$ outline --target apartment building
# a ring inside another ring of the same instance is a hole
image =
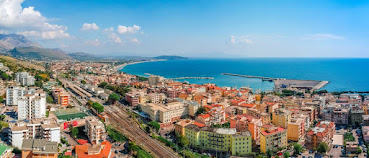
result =
[[[260,142],[260,150],[262,153],[266,153],[268,150],[279,149],[277,148],[287,147],[287,130],[281,127],[277,127],[270,125],[264,125],[261,127]]]
[[[60,143],[60,127],[55,121],[51,120],[38,119],[34,119],[29,122],[23,122],[23,121],[15,123],[10,123],[9,125],[10,129],[7,129],[9,143],[16,147],[21,148],[24,139],[43,139],[54,142]]]
[[[185,135],[189,141],[189,147],[201,147],[207,150],[222,152],[228,152],[234,155],[246,155],[252,152],[252,140],[250,132],[247,131],[243,132],[237,132],[236,129],[228,128],[213,128],[205,126],[206,127],[199,127],[193,124],[185,126]]]
[[[174,125],[174,131],[178,134],[184,136],[185,134],[185,126],[189,125],[194,123],[194,121],[189,119],[185,119],[183,120],[182,120],[178,122]]]
[[[24,139],[24,140],[20,149],[22,150],[22,158],[57,158],[58,156],[58,143],[56,142],[52,142],[47,140],[41,139]]]
[[[168,103],[164,104],[160,104],[148,103],[141,106],[142,107],[142,111],[148,114],[149,115],[151,120],[158,121],[161,126],[166,126],[170,125],[175,121],[179,119],[188,115],[188,107],[186,106],[182,103],[177,101],[175,101]]]
[[[61,88],[56,88],[52,90],[52,94],[54,99],[56,103],[61,105],[64,106],[68,106],[69,104],[70,99],[70,95]]]
[[[7,87],[6,94],[6,105],[18,105],[18,97],[22,96],[26,94],[26,88],[17,86],[9,86],[11,87]]]
[[[305,124],[303,123],[306,121],[302,118],[292,118],[290,122],[288,123],[287,132],[287,136],[288,140],[297,141],[301,140],[305,135]]]
[[[85,129],[87,136],[92,144],[99,144],[106,139],[106,133],[104,124],[95,117],[91,116],[85,118],[86,122]]]
[[[272,114],[272,121],[273,125],[278,126],[285,128],[287,128],[289,121],[290,123],[291,117],[291,113],[290,111],[283,108],[278,108],[280,109],[276,109]]]
[[[213,108],[208,112],[205,114],[201,114],[196,118],[196,122],[197,121],[204,124],[209,125],[221,124],[225,123],[226,117],[225,111],[224,111],[223,107],[217,107]]]
[[[27,72],[18,72],[16,73],[15,74],[15,80],[16,82],[22,84],[20,85],[27,86],[34,85],[35,80],[34,76],[29,75],[29,73]]]
[[[37,118],[41,118],[45,117],[46,113],[46,93],[42,91],[38,90],[31,94],[26,94],[23,96],[18,97],[18,120],[29,120]]]
[[[155,75],[150,75],[148,81],[150,85],[155,85],[159,84],[159,83],[164,81],[164,77]]]
[[[335,134],[335,124],[334,122],[326,121],[320,121],[317,125],[308,132],[306,136],[306,143],[307,147],[312,149],[317,147],[321,142],[324,142],[328,144],[328,146],[330,146],[332,142],[333,135]]]

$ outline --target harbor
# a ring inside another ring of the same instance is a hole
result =
[[[298,89],[303,89],[312,90],[312,91],[320,89],[329,83],[329,81],[308,80],[297,80],[281,78],[264,77],[260,76],[244,75],[229,73],[222,73],[222,75],[226,75],[233,76],[248,78],[255,78],[260,79],[263,81],[265,81],[274,82],[275,88],[274,86],[274,90],[281,90],[289,88]]]

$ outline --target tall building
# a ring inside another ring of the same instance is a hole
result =
[[[39,139],[25,139],[22,144],[21,151],[22,149],[22,158],[57,158],[58,156],[58,143],[56,142],[51,142],[47,140]]]
[[[305,130],[304,119],[302,118],[293,118],[289,124],[288,125],[287,132],[288,140],[297,141],[298,141],[303,138],[303,137],[305,134]]]
[[[85,127],[86,133],[89,139],[92,144],[99,144],[106,139],[105,133],[105,131],[106,133],[104,124],[95,117],[92,116],[84,118],[86,119],[86,123]]]
[[[150,85],[156,85],[164,80],[164,77],[155,75],[150,75],[148,80]]]
[[[15,73],[15,81],[21,84],[22,85],[27,86],[34,85],[35,80],[34,76],[29,75],[29,73],[27,72],[19,72]]]
[[[261,127],[260,144],[260,150],[262,153],[266,153],[269,150],[273,151],[273,149],[279,149],[277,148],[287,147],[287,130],[281,127],[277,127],[270,125],[264,125]]]
[[[290,111],[287,110],[283,108],[278,108],[280,109],[277,109],[273,112],[272,117],[272,121],[273,125],[278,126],[280,126],[284,128],[287,128],[288,124],[289,123],[291,119],[291,115]]]
[[[70,97],[68,93],[66,92],[61,88],[56,88],[52,90],[52,94],[54,99],[56,103],[61,105],[64,106],[68,106],[69,104]]]
[[[14,86],[9,86],[11,87],[7,87],[6,94],[6,105],[18,105],[18,97],[23,96],[26,92],[24,87]]]
[[[38,90],[39,91],[35,91],[35,93],[31,94],[27,94],[18,98],[18,120],[23,120],[25,119],[30,120],[36,118],[40,118],[45,117],[46,113],[46,93]]]
[[[60,143],[60,126],[56,124],[56,122],[52,120],[36,119],[35,119],[28,123],[26,122],[10,123],[9,126],[10,127],[7,132],[8,134],[9,143],[16,147],[21,148],[22,142],[23,144],[23,139],[45,139],[54,142]]]

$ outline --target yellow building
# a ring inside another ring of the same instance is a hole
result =
[[[185,127],[185,134],[189,142],[189,147],[201,147],[205,149],[214,151],[223,152],[228,152],[234,155],[244,155],[248,154],[252,152],[252,140],[250,132],[246,131],[247,132],[241,132],[237,133],[236,129],[224,128],[219,128],[203,127],[201,128],[192,124]]]
[[[295,119],[291,119],[291,121],[288,125],[287,132],[287,136],[288,140],[297,141],[299,141],[305,134],[305,130],[304,119],[300,118],[293,118]]]
[[[200,132],[200,128],[197,126],[193,124],[192,124],[185,126],[185,133],[184,133],[187,138],[189,142],[189,147],[198,147],[200,145],[199,140]]]
[[[175,129],[175,132],[180,135],[184,136],[185,134],[185,126],[190,125],[188,124],[193,124],[194,121],[193,120],[185,119],[183,120],[182,120],[178,122],[174,125]]]
[[[268,150],[272,150],[284,147],[287,147],[287,130],[281,127],[277,127],[270,125],[264,125],[261,127],[260,144],[260,150],[262,153],[266,153]]]
[[[273,125],[278,126],[280,126],[284,128],[287,128],[288,124],[289,123],[291,119],[291,115],[290,111],[287,110],[283,108],[278,108],[280,109],[277,109],[273,112],[272,117],[272,121]]]

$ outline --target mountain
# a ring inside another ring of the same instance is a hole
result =
[[[38,47],[42,47],[42,46],[29,40],[25,37],[21,35],[13,34],[0,34],[0,52],[5,52],[15,48],[16,47],[31,47],[29,46]]]
[[[9,54],[14,57],[19,58],[31,59],[40,60],[58,60],[73,59],[63,51],[59,49],[53,49],[31,46],[29,47],[17,47],[9,51]]]
[[[177,56],[162,55],[162,56],[153,57],[153,59],[157,59],[172,60],[178,60],[189,59],[187,57]]]
[[[90,60],[97,60],[102,59],[94,55],[82,52],[76,52],[74,53],[69,53],[68,55],[73,58],[77,60],[83,61]]]

